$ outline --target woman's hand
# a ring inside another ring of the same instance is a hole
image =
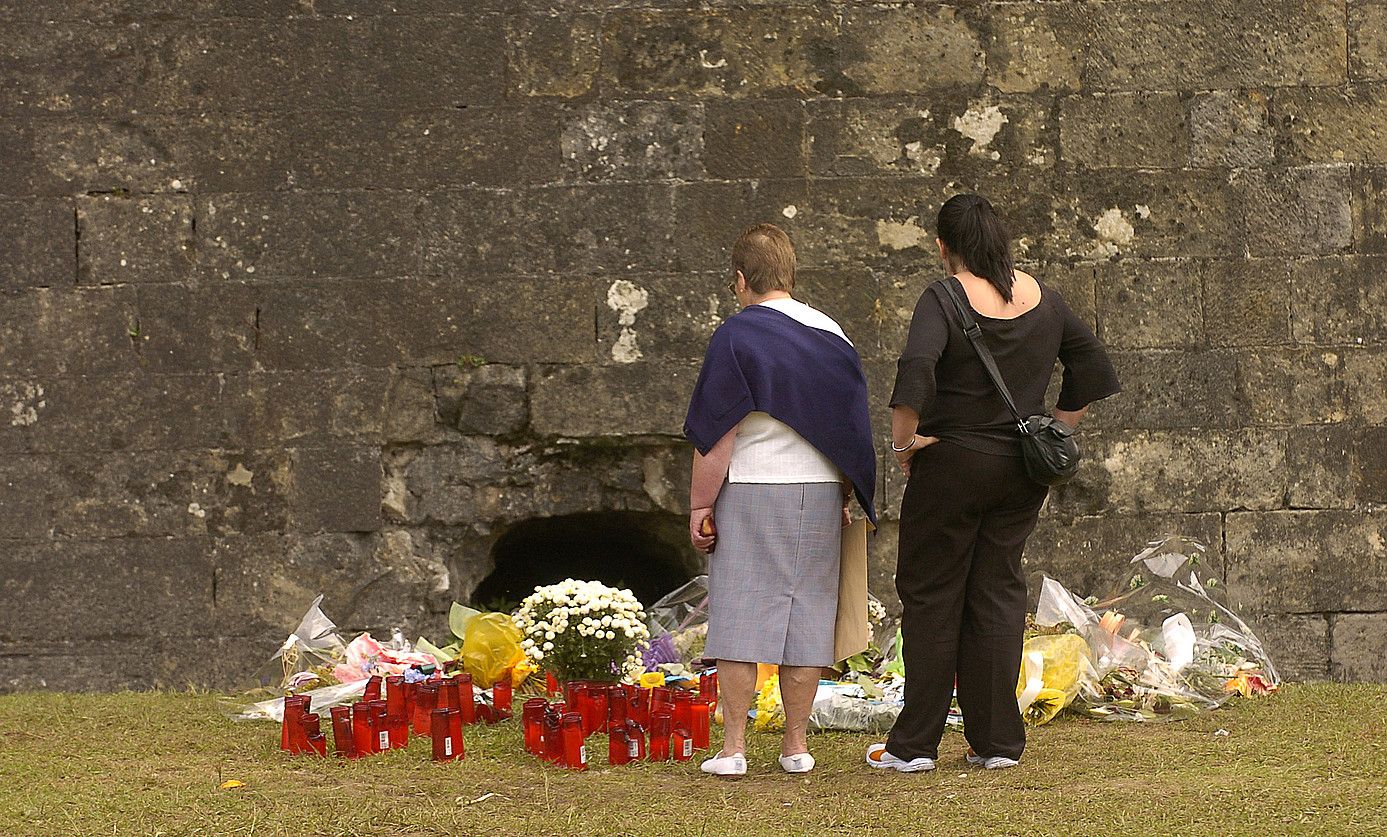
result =
[[[904,450],[896,450],[896,446],[893,441],[893,450],[899,466],[904,474],[909,478],[912,458],[918,451],[940,441],[937,437],[914,434],[910,443]]]
[[[697,550],[705,554],[712,554],[716,540],[716,529],[713,517],[713,509],[709,507],[691,509],[689,523],[689,532],[692,544]]]

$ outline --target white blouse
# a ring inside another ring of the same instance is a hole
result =
[[[789,426],[762,412],[750,412],[738,425],[729,470],[728,481],[734,483],[793,484],[798,483],[838,482],[842,479],[841,471],[825,456]],[[806,325],[832,333],[851,344],[839,325],[830,317],[803,303],[792,299],[782,298],[758,303],[779,311]]]

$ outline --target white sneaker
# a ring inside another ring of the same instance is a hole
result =
[[[746,772],[746,760],[743,753],[736,753],[728,756],[717,756],[706,760],[701,763],[700,769],[705,773],[720,776],[744,776]]]
[[[794,774],[807,773],[813,770],[815,765],[815,761],[812,755],[808,753],[802,753],[789,756],[779,756],[779,762],[783,770],[788,773]]]
[[[899,772],[927,772],[936,769],[935,760],[925,757],[921,757],[906,761],[887,752],[885,743],[878,743],[869,746],[866,753],[866,761],[872,767],[882,769],[893,769]]]
[[[981,766],[988,770],[1006,769],[1018,766],[1019,761],[1011,758],[998,756],[988,757],[982,757],[971,752],[966,755],[967,763],[977,766]]]

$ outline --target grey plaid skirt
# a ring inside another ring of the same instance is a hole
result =
[[[730,483],[724,485],[713,510],[718,540],[709,561],[709,619],[705,658],[802,666],[832,666],[840,566],[842,490],[839,483],[768,484]]]

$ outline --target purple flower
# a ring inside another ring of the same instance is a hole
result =
[[[671,634],[666,632],[651,642],[643,652],[643,661],[644,667],[647,672],[655,671],[660,664],[680,662],[679,656],[674,644]]]

